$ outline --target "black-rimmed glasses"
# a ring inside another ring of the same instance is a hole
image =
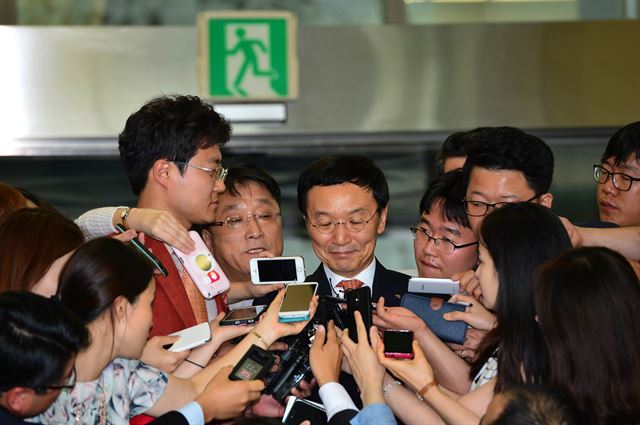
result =
[[[437,238],[431,235],[428,230],[420,227],[416,225],[409,228],[414,238],[421,236],[428,238],[428,240],[433,241],[434,245],[445,255],[451,255],[455,250],[464,248],[476,245],[478,245],[478,241],[464,244],[458,245],[454,243],[450,240],[446,238]]]
[[[480,201],[473,201],[465,199],[462,201],[467,215],[475,217],[479,217],[484,216],[489,212],[489,208],[493,209],[497,209],[505,206],[512,203],[521,202],[530,202],[541,196],[538,194],[529,199],[522,201],[504,202],[492,203],[488,203]]]
[[[593,176],[595,181],[600,184],[604,184],[611,177],[613,186],[617,189],[623,191],[629,191],[634,181],[640,181],[640,178],[636,178],[628,175],[624,173],[615,173],[608,170],[602,166],[594,163],[593,170]]]

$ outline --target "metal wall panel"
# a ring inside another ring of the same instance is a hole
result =
[[[256,149],[283,146],[365,143],[375,145],[414,144],[451,131],[485,125],[510,125],[539,130],[615,127],[640,118],[640,54],[640,25],[632,21],[601,22],[408,26],[306,27],[300,28],[301,98],[289,104],[287,123],[238,124],[235,128],[236,138],[229,146]],[[162,27],[83,28],[73,27],[0,27],[0,155],[32,154],[115,154],[114,141],[127,116],[146,100],[162,93],[196,93],[196,33],[194,28]]]

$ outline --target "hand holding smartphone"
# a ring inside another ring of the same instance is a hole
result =
[[[460,292],[459,282],[450,279],[434,278],[422,278],[417,277],[409,279],[408,292],[413,293],[438,294],[439,295],[452,295]]]
[[[317,290],[318,282],[307,282],[305,283],[301,283],[289,284],[285,289],[285,295],[280,307],[278,315],[278,322],[294,322],[308,320],[310,303]]]
[[[254,258],[250,258],[250,270],[252,283],[257,284],[291,283],[304,282],[306,276],[303,257],[298,256],[293,257]]]
[[[412,347],[413,337],[413,332],[409,330],[385,330],[383,334],[384,352],[385,357],[403,359],[413,359],[414,355]]]
[[[353,342],[357,343],[358,339],[357,326],[354,315],[355,311],[361,312],[360,313],[368,335],[372,324],[372,315],[371,292],[370,288],[367,286],[362,286],[362,287],[346,292],[345,295],[347,307],[347,324],[349,332],[349,336]]]
[[[220,322],[220,326],[238,325],[251,324],[256,322],[259,318],[262,313],[266,310],[267,306],[263,305],[258,306],[241,307],[231,310]]]
[[[205,299],[210,299],[219,294],[229,289],[230,283],[228,279],[210,252],[197,232],[189,230],[188,234],[194,242],[196,247],[194,251],[190,254],[183,253],[174,247],[174,252],[181,262],[189,275]]]

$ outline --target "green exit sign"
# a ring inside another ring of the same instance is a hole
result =
[[[298,94],[298,64],[296,40],[297,19],[293,13],[282,11],[243,11],[241,12],[202,12],[198,17],[199,51],[199,87],[201,96],[222,101],[239,102],[248,101],[282,101],[296,98]]]

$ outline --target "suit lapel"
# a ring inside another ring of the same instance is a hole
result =
[[[323,264],[321,262],[320,264],[313,274],[308,276],[304,281],[311,282],[318,282],[318,288],[316,293],[319,295],[333,295],[333,292],[331,288],[323,268]]]
[[[165,293],[169,303],[173,305],[184,326],[197,323],[193,312],[178,270],[171,256],[164,243],[150,237],[145,237],[145,244],[162,263],[168,271],[168,277],[156,274],[154,277],[159,288]],[[163,321],[163,316],[167,312],[156,311],[154,307],[154,320]]]
[[[386,305],[394,306],[399,305],[400,299],[404,292],[398,286],[395,276],[390,276],[390,272],[376,259],[376,265],[373,282],[372,300],[376,302],[380,297],[384,297]]]

